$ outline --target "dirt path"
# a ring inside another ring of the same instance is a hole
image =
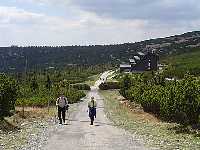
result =
[[[141,142],[132,135],[128,133],[123,130],[113,126],[113,125],[106,117],[104,110],[104,106],[102,97],[98,94],[98,86],[102,81],[106,79],[109,74],[107,71],[101,77],[102,80],[98,80],[95,85],[88,94],[84,102],[79,104],[77,110],[71,115],[70,120],[70,124],[65,126],[57,131],[53,136],[48,139],[47,145],[43,148],[46,150],[66,150],[64,149],[71,150],[137,150],[141,150],[145,149]],[[94,126],[89,125],[90,123],[87,112],[87,103],[91,96],[94,96],[97,101],[98,106],[97,111],[97,118],[95,122]]]

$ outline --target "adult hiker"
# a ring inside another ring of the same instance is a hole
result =
[[[67,111],[69,106],[68,103],[67,98],[62,94],[58,99],[57,97],[56,105],[58,108],[58,117],[60,121],[60,124],[62,124],[62,119],[64,124],[65,122],[65,117],[66,109]],[[61,116],[62,114],[62,118]]]
[[[88,103],[89,112],[89,116],[91,121],[91,124],[89,125],[93,125],[94,120],[94,116],[96,119],[96,110],[97,104],[95,100],[94,101],[94,97],[91,97],[91,99]]]

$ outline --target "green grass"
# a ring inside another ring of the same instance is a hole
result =
[[[189,132],[181,132],[181,129],[179,125],[171,123],[167,123],[159,121],[148,121],[144,119],[142,119],[142,113],[141,115],[141,119],[139,114],[133,112],[128,108],[120,103],[119,100],[120,95],[118,91],[101,91],[101,93],[105,98],[105,110],[107,115],[116,125],[129,131],[135,134],[139,138],[143,139],[147,147],[154,147],[165,150],[178,149],[184,149],[189,150],[200,149],[200,137],[196,134]]]

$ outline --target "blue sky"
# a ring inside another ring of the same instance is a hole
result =
[[[200,0],[119,0],[2,0],[0,3],[0,46],[21,45],[19,46],[36,45],[78,45],[101,44],[109,44],[139,41],[152,38],[163,37],[190,31],[199,30],[200,26]]]

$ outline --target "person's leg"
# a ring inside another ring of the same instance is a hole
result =
[[[61,110],[62,111],[60,107],[58,107],[58,117],[60,121],[60,124],[62,124],[61,114]]]
[[[89,125],[93,125],[94,120],[94,116],[92,116],[90,117],[91,121],[91,124]]]
[[[64,124],[65,122],[65,116],[66,112],[63,108],[62,113],[62,117]]]
[[[96,119],[96,107],[94,110],[94,115]]]

